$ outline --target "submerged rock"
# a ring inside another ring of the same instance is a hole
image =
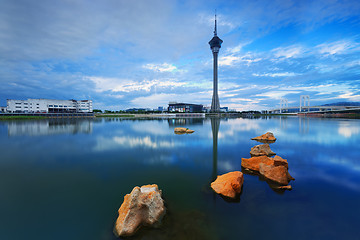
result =
[[[251,149],[250,153],[252,157],[255,156],[272,156],[276,154],[270,150],[269,144],[260,144],[262,145],[257,145],[251,148]]]
[[[151,185],[145,185],[140,188],[139,186],[134,187],[130,194],[128,194],[124,197],[124,201],[118,211],[119,215],[116,221],[114,229],[114,233],[118,236],[131,236],[135,234],[138,229],[142,226],[157,226],[160,222],[166,211],[163,200],[161,196],[161,190],[159,190],[157,184]]]
[[[242,158],[241,165],[243,168],[252,170],[253,171],[259,172],[259,164],[262,163],[268,165],[274,165],[274,160],[266,156],[259,156],[255,157],[252,157],[248,159],[244,158]]]
[[[211,183],[211,188],[217,193],[229,198],[236,198],[237,195],[241,193],[241,191],[244,179],[243,177],[243,173],[239,171],[233,171],[235,172],[231,172],[221,175],[219,175],[215,181]]]
[[[289,174],[287,169],[285,166],[281,166],[267,165],[263,163],[260,163],[259,166],[259,170],[260,174],[264,176],[266,178],[281,185],[288,185],[289,181],[292,180],[290,174]]]
[[[252,140],[254,140],[265,143],[272,143],[276,141],[276,139],[273,134],[274,133],[268,132],[260,136],[252,138]]]
[[[191,129],[180,127],[178,127],[174,129],[175,134],[186,134],[184,133],[190,134],[196,131],[192,130],[189,130]]]

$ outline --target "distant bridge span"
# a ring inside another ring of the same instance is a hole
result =
[[[328,106],[310,106],[310,99],[309,95],[301,95],[300,98],[300,106],[298,107],[288,107],[288,100],[284,98],[280,98],[280,107],[278,108],[273,109],[265,111],[264,112],[271,114],[287,114],[308,113],[324,113],[328,112],[355,111],[360,111],[360,106],[340,106],[336,105]]]
[[[274,109],[268,110],[267,113],[274,114],[281,113],[285,114],[304,113],[318,113],[331,112],[350,111],[360,111],[360,107],[358,106],[302,106],[301,108],[299,107],[285,107]]]

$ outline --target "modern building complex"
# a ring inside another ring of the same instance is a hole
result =
[[[213,94],[211,108],[211,112],[220,112],[220,106],[218,94],[218,57],[219,49],[220,49],[223,42],[217,35],[216,14],[215,16],[215,23],[214,36],[209,42],[209,44],[213,54]]]
[[[170,102],[168,108],[168,112],[178,112],[187,113],[202,112],[203,110],[203,105],[195,104],[184,103]]]
[[[9,113],[93,113],[92,100],[62,100],[42,99],[38,99],[16,100],[8,99],[7,102],[6,112]]]

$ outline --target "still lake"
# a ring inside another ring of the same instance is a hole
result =
[[[75,239],[117,239],[112,232],[117,213],[125,194],[130,193],[133,187],[156,183],[162,191],[168,210],[161,229],[144,229],[133,239],[360,239],[360,120],[286,117],[274,117],[254,119],[236,118],[232,119],[200,118],[144,120],[111,118],[97,119],[56,119],[16,121],[0,121],[0,240],[23,239]],[[244,183],[239,202],[228,202],[212,191],[209,185],[217,175],[241,169],[241,158],[250,158],[250,148],[260,143],[250,139],[268,131],[274,132],[277,141],[269,146],[278,155],[288,160],[290,173],[296,180],[290,182],[294,190],[278,192],[271,189],[268,184],[257,176],[244,174]],[[187,127],[196,131],[192,134],[174,135],[174,127]]]

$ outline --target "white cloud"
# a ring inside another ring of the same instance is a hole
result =
[[[302,56],[304,52],[305,51],[303,47],[298,45],[292,45],[294,46],[283,47],[277,48],[272,50],[273,53],[274,51],[274,56],[278,58],[292,58]]]
[[[242,49],[245,46],[251,43],[250,41],[248,42],[244,42],[240,43],[237,45],[233,47],[229,47],[224,50],[228,53],[234,54],[235,53],[239,53]]]
[[[298,94],[302,92],[300,91],[270,91],[268,92],[257,94],[254,96],[266,97],[274,99],[280,99],[284,97],[286,95],[291,93],[294,94]]]
[[[235,63],[240,61],[241,59],[241,58],[237,56],[230,55],[228,56],[223,56],[219,58],[219,66],[231,66],[235,64]]]
[[[95,83],[96,87],[95,91],[98,92],[110,91],[115,92],[125,92],[144,91],[148,92],[154,87],[167,87],[171,88],[178,87],[185,85],[186,83],[177,82],[171,79],[157,80],[158,79],[150,80],[146,79],[141,81],[137,81],[126,79],[112,78],[98,77],[90,76],[85,78]]]
[[[350,40],[342,40],[334,42],[331,43],[327,43],[321,44],[315,47],[317,48],[319,53],[326,56],[338,54],[346,53],[350,51],[351,50],[356,50],[359,44],[354,42]]]
[[[354,94],[353,92],[347,91],[345,93],[338,95],[340,96],[338,96],[334,98],[341,99],[345,99],[349,101],[360,101],[360,95],[358,94]]]
[[[162,63],[164,64],[149,64],[143,65],[143,68],[149,69],[154,71],[163,72],[175,72],[179,71],[175,65],[167,63]]]
[[[260,74],[254,73],[251,75],[258,77],[290,77],[298,75],[300,75],[293,72],[283,72],[281,73],[268,73]]]
[[[237,53],[233,53],[228,55],[222,56],[219,59],[219,66],[232,66],[236,64],[237,63],[242,62],[249,66],[251,63],[258,62],[262,60],[262,58],[256,57],[248,53],[244,55],[238,55],[237,57]]]

